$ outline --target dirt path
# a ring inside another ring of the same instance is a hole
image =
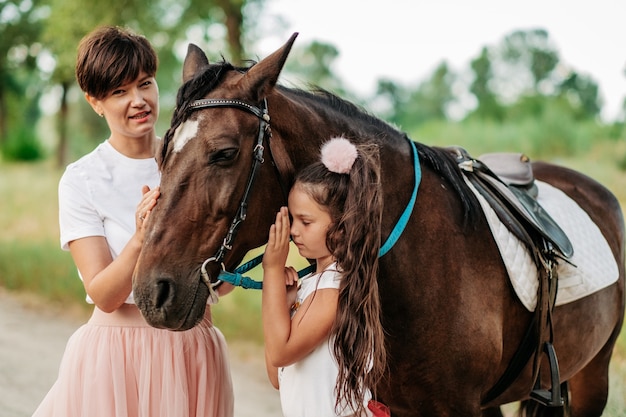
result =
[[[0,417],[30,417],[57,377],[59,363],[69,336],[87,319],[75,313],[62,312],[57,309],[38,309],[36,301],[20,296],[16,296],[0,289]],[[278,394],[271,386],[266,378],[263,360],[263,353],[255,346],[229,343],[233,381],[235,393],[235,417],[265,417],[281,415]]]

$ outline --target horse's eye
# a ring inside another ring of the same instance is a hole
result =
[[[238,148],[229,148],[220,150],[214,152],[209,155],[209,164],[227,164],[233,161],[237,156],[239,151]]]

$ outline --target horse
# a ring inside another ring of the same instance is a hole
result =
[[[506,370],[534,316],[523,307],[512,290],[505,267],[476,196],[470,192],[457,163],[448,150],[411,141],[406,134],[358,106],[318,87],[307,90],[279,85],[278,78],[296,37],[296,32],[282,47],[258,62],[239,68],[225,61],[210,63],[202,50],[190,43],[183,67],[183,78],[171,124],[156,155],[162,177],[160,198],[149,218],[144,244],[134,273],[133,290],[137,305],[150,325],[177,331],[187,330],[200,321],[221,272],[234,270],[249,250],[265,245],[276,212],[284,205],[296,171],[318,159],[321,143],[332,137],[342,136],[356,142],[373,142],[379,146],[384,200],[383,238],[391,234],[417,187],[413,151],[418,151],[421,176],[417,195],[404,228],[391,249],[379,259],[379,288],[388,355],[388,373],[375,389],[377,398],[389,406],[393,416],[501,416],[500,405],[514,402],[527,403],[535,379],[532,361],[523,366],[516,377],[494,398],[487,395]],[[535,177],[563,191],[587,213],[606,239],[620,272],[616,283],[578,300],[553,308],[553,344],[558,355],[561,382],[567,381],[567,401],[572,416],[600,416],[607,402],[609,362],[624,319],[624,223],[619,203],[610,191],[586,175],[564,167],[540,161],[532,162]],[[543,407],[543,415],[550,415],[554,407]]]

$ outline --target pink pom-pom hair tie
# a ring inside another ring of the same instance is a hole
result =
[[[321,149],[321,161],[329,171],[341,174],[348,174],[358,156],[358,154],[356,146],[346,139],[341,137],[335,137],[324,143]]]

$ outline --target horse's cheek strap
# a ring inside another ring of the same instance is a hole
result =
[[[274,137],[274,135],[269,135],[268,140],[268,149],[271,162],[275,169],[278,177],[278,181],[282,192],[285,203],[286,203],[289,191],[293,182],[293,179],[295,175],[295,168],[281,140]]]

